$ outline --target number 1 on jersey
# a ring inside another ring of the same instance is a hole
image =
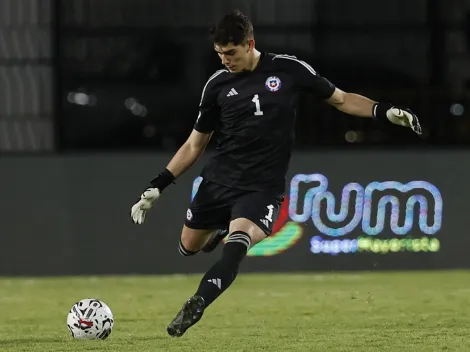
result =
[[[258,115],[263,115],[263,111],[261,111],[259,97],[257,93],[252,100],[253,103],[254,101],[256,108],[256,110],[254,114],[255,115],[260,116]]]

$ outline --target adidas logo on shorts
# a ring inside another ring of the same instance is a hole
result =
[[[260,222],[268,228],[269,228],[269,224],[268,220],[264,219],[260,219]]]

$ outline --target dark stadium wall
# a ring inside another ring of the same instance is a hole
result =
[[[469,151],[358,151],[352,152],[333,151],[313,153],[295,153],[287,180],[286,200],[272,237],[251,249],[242,270],[246,272],[294,271],[429,269],[470,267],[470,258],[467,253],[470,240],[468,236],[470,189],[467,185],[470,178]],[[0,257],[0,275],[56,275],[193,273],[205,271],[221,253],[203,254],[188,258],[179,256],[177,249],[180,232],[191,197],[197,190],[199,172],[203,164],[202,160],[163,194],[143,225],[134,225],[130,219],[130,209],[147,183],[159,169],[165,166],[171,155],[128,154],[109,156],[27,157],[8,157],[0,160],[0,228],[1,234]]]

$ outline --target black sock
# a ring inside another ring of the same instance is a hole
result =
[[[223,249],[222,258],[210,268],[208,272],[204,276],[201,281],[198,289],[195,295],[203,296],[206,307],[210,305],[216,298],[230,286],[237,276],[240,263],[244,258],[251,245],[251,239],[249,235],[242,231],[235,231],[229,235],[228,239]]]

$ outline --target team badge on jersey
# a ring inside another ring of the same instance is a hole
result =
[[[281,87],[281,81],[278,77],[274,76],[270,76],[266,81],[265,85],[268,90],[272,92],[278,91]]]

